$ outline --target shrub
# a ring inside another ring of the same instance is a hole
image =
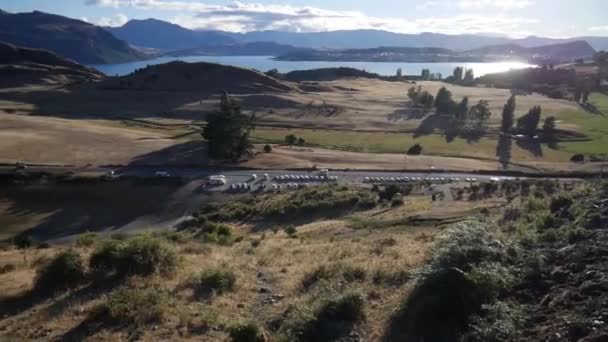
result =
[[[267,153],[271,153],[272,151],[272,146],[268,144],[267,143],[264,147],[264,152]]]
[[[403,198],[400,193],[397,193],[391,200],[391,205],[392,207],[396,207],[400,206],[404,204]]]
[[[109,319],[116,323],[123,324],[133,324],[139,326],[151,323],[161,322],[168,315],[170,298],[167,291],[155,285],[136,288],[122,287],[112,292],[106,299],[103,308]]]
[[[322,280],[328,280],[332,278],[336,273],[335,267],[334,269],[324,265],[321,265],[312,271],[305,274],[301,282],[302,287],[305,291],[310,288],[317,283]]]
[[[89,264],[92,269],[105,274],[114,273],[119,276],[130,276],[135,275],[146,276],[151,275],[156,273],[166,275],[174,271],[179,263],[179,258],[176,252],[165,243],[148,235],[141,235],[125,241],[110,240],[99,247],[91,256]]]
[[[349,282],[360,281],[364,281],[366,277],[366,271],[363,267],[359,266],[348,266],[344,268],[343,272],[343,276],[345,280]]]
[[[559,211],[567,210],[572,206],[573,202],[571,198],[566,196],[558,196],[554,198],[553,197],[550,203],[550,209],[551,213],[556,213]]]
[[[412,274],[408,271],[404,270],[392,271],[380,270],[376,270],[373,275],[372,280],[376,285],[401,286],[408,282],[412,278]]]
[[[570,160],[572,162],[579,163],[583,163],[585,160],[585,156],[582,154],[576,154],[572,156]]]
[[[220,266],[220,267],[208,269],[202,272],[199,279],[199,292],[207,292],[211,291],[217,294],[221,294],[230,291],[234,290],[236,283],[237,277],[235,272],[225,266]]]
[[[433,255],[431,263],[431,267],[435,269],[455,267],[465,270],[465,271],[473,265],[482,261],[500,261],[505,255],[505,247],[500,241],[496,240],[488,230],[483,222],[472,220],[455,224],[446,230],[438,237],[437,241],[433,247]]]
[[[419,144],[415,144],[408,149],[407,154],[410,155],[419,155],[421,154],[423,149],[421,145]]]
[[[297,230],[294,225],[289,225],[285,227],[284,230],[287,235],[291,237],[295,236],[296,232],[297,234]]]
[[[515,281],[512,271],[500,263],[490,262],[485,262],[474,267],[466,276],[475,286],[477,290],[478,296],[480,298],[487,302],[491,301],[497,298],[500,294],[504,293],[514,285]]]
[[[16,268],[15,264],[10,263],[8,264],[7,264],[0,266],[0,274],[3,274],[11,272],[15,270]]]
[[[210,221],[207,221],[201,228],[201,234],[200,236],[203,242],[212,243],[216,243],[222,245],[230,245],[233,241],[232,229],[227,225]]]
[[[363,297],[359,294],[347,294],[337,299],[328,301],[320,307],[316,313],[314,318],[307,323],[303,328],[302,334],[303,340],[310,341],[330,341],[337,340],[345,335],[352,330],[352,326],[364,318],[363,310],[364,302]]]
[[[240,323],[229,327],[228,332],[230,337],[233,342],[259,342],[266,341],[261,330],[254,322],[249,322],[247,323]]]
[[[13,243],[17,248],[22,249],[28,248],[32,246],[33,242],[32,238],[28,235],[19,235],[13,239]]]
[[[37,271],[34,283],[34,288],[39,291],[44,292],[54,292],[77,287],[85,281],[86,277],[84,263],[80,255],[75,251],[71,249],[60,253],[53,258],[50,262],[39,267]]]
[[[503,302],[497,302],[492,304],[482,306],[482,313],[473,317],[469,325],[469,332],[463,338],[463,342],[479,342],[492,341],[496,342],[509,341],[516,341],[522,339],[522,327],[524,322],[522,310],[513,305]]]
[[[95,233],[91,232],[87,232],[82,234],[81,234],[77,237],[75,242],[76,246],[81,247],[91,247],[97,241],[98,235]]]
[[[297,142],[297,137],[295,135],[291,134],[285,136],[285,143],[288,145],[295,145]]]

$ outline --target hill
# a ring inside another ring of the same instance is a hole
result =
[[[587,41],[576,41],[564,43],[528,48],[515,44],[489,46],[469,51],[470,54],[482,56],[496,56],[500,58],[506,56],[524,57],[529,60],[538,60],[542,59],[563,61],[571,61],[580,58],[588,58],[593,56],[596,51]]]
[[[50,84],[80,82],[98,81],[104,78],[103,74],[94,69],[88,68],[77,63],[58,56],[50,51],[17,47],[11,44],[0,42],[0,87],[15,87],[30,84]]]
[[[137,46],[165,50],[179,50],[234,43],[234,40],[221,32],[197,31],[190,30],[174,24],[155,19],[148,19],[146,20],[132,20],[120,27],[106,27],[105,29],[110,32],[115,36]]]
[[[211,55],[222,56],[269,56],[267,55],[277,56],[291,53],[304,52],[310,51],[310,49],[302,48],[297,48],[292,46],[270,42],[253,42],[249,43],[228,43],[224,44],[198,47],[190,49],[171,51],[162,55],[175,57],[182,56],[207,56]]]
[[[189,63],[176,61],[165,64],[150,66],[136,71],[129,75],[110,79],[101,84],[102,89],[126,89],[149,90],[210,92],[214,93],[225,91],[236,94],[258,92],[288,92],[296,89],[293,86],[254,70],[203,62],[197,63]]]
[[[49,50],[59,55],[64,56],[84,64],[97,64],[125,62],[145,58],[143,54],[133,49],[125,42],[116,38],[110,33],[101,28],[82,21],[36,11],[29,13],[19,13],[13,14],[5,12],[0,12],[0,40],[19,46]]]
[[[389,79],[389,77],[380,76],[380,75],[353,68],[345,67],[341,67],[337,68],[325,68],[309,70],[300,70],[289,72],[281,76],[283,79],[296,82],[303,81],[331,81],[344,78],[359,78],[382,79]]]

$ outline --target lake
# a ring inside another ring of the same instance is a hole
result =
[[[188,62],[210,62],[255,69],[265,72],[271,69],[277,69],[282,73],[298,70],[304,70],[333,67],[350,67],[386,76],[395,75],[397,69],[401,68],[404,75],[420,75],[422,69],[429,69],[434,73],[440,73],[445,77],[451,75],[455,67],[462,66],[473,70],[476,77],[491,73],[502,72],[514,69],[520,69],[534,66],[529,64],[518,62],[469,63],[410,63],[388,62],[346,62],[300,61],[276,61],[270,56],[191,56],[189,57],[166,57],[120,64],[89,65],[108,75],[125,75],[131,73],[137,69],[146,67],[148,65],[160,64],[178,60]]]

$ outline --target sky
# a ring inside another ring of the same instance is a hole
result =
[[[192,29],[214,29],[237,32],[268,30],[307,32],[360,29],[377,29],[403,33],[431,32],[453,34],[473,33],[494,34],[516,37],[533,35],[551,37],[608,36],[608,0],[374,0],[282,0],[231,1],[209,0],[0,0],[0,9],[10,12],[28,12],[37,10],[66,16],[105,26],[119,26],[132,19],[154,18],[171,22]]]

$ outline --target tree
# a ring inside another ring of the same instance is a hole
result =
[[[474,81],[474,70],[472,69],[466,69],[465,75],[463,81],[466,84],[472,84]]]
[[[423,149],[421,145],[419,144],[415,144],[408,149],[407,154],[410,155],[419,155],[421,154]]]
[[[295,145],[297,142],[297,138],[294,134],[290,134],[285,136],[285,143],[289,145]]]
[[[452,96],[451,92],[444,87],[439,89],[439,90],[435,98],[434,106],[436,107],[438,114],[447,114],[451,113],[454,108],[455,104],[453,100],[452,101]]]
[[[297,144],[298,146],[302,146],[305,145],[305,139],[304,139],[300,137],[299,139],[298,137]]]
[[[541,112],[541,106],[535,106],[525,115],[518,119],[517,123],[517,127],[520,132],[526,135],[531,136],[535,136],[540,122]]]
[[[583,103],[587,103],[589,99],[590,93],[590,91],[589,90],[585,90],[582,95],[582,101]]]
[[[501,131],[507,133],[512,129],[514,122],[514,115],[516,107],[516,99],[515,95],[512,95],[504,106],[502,114]]]
[[[230,97],[225,91],[221,98],[219,111],[210,114],[207,119],[207,124],[203,129],[201,133],[204,138],[208,141],[208,153],[210,158],[217,159],[229,159],[236,162],[241,156],[247,153],[251,153],[253,146],[250,141],[250,134],[251,130],[255,129],[255,115],[249,116],[242,114],[240,106],[234,101]]]
[[[398,68],[396,72],[396,77],[398,78],[402,78],[402,69],[400,68]]]
[[[417,87],[419,88],[413,87],[409,88],[408,91],[408,96],[412,102],[417,103],[417,100],[419,95],[421,91],[421,86]]]
[[[550,116],[545,119],[543,126],[543,133],[545,137],[552,140],[555,136],[556,126],[556,119],[554,116]]]
[[[264,151],[265,153],[269,153],[272,152],[272,146],[268,144],[267,143],[264,147]]]
[[[476,105],[472,106],[468,114],[468,117],[473,123],[477,128],[481,128],[485,126],[486,121],[490,118],[492,113],[489,109],[489,104],[487,100],[480,100]]]
[[[465,121],[467,117],[467,114],[469,110],[468,104],[469,100],[468,97],[465,96],[457,106],[455,112],[457,119],[461,121]]]
[[[464,71],[463,67],[456,67],[453,72],[453,79],[455,83],[459,83],[462,82],[463,78],[463,75]]]
[[[574,95],[574,101],[579,104],[582,98],[582,91],[580,87],[576,87]]]
[[[419,103],[426,109],[430,109],[433,107],[434,103],[434,96],[429,93],[428,91],[425,91],[421,93],[419,97]]]

